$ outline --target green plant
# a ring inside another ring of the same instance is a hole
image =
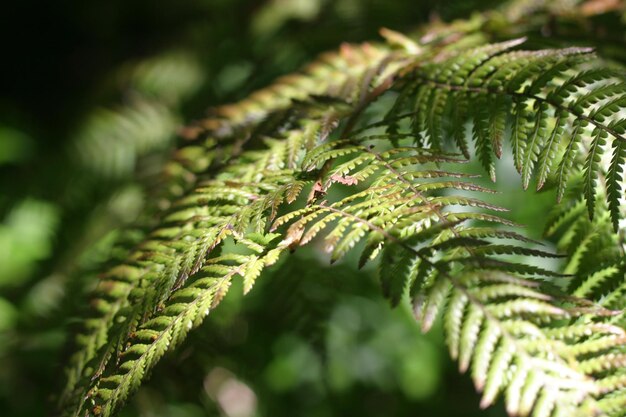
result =
[[[621,65],[604,61],[589,47],[525,49],[526,38],[508,35],[532,34],[551,12],[532,4],[536,21],[523,22],[525,2],[517,2],[501,13],[489,12],[466,21],[430,25],[415,39],[384,29],[385,44],[343,45],[339,52],[326,54],[297,74],[287,76],[236,104],[214,108],[212,116],[183,130],[188,139],[165,168],[166,175],[143,219],[119,244],[118,257],[102,277],[89,302],[91,308],[75,338],[76,349],[67,367],[67,382],[58,404],[65,415],[113,415],[167,351],[174,349],[220,303],[236,276],[243,280],[243,292],[249,292],[264,269],[292,250],[323,238],[323,247],[334,263],[352,251],[359,251],[359,267],[378,259],[382,291],[392,304],[410,302],[424,332],[441,316],[450,352],[462,371],[470,370],[476,388],[482,392],[481,406],[489,406],[502,394],[510,415],[551,416],[624,415],[626,396],[624,308],[623,171],[626,160],[626,79]],[[546,233],[563,253],[544,250],[501,213],[506,210],[488,199],[492,191],[479,183],[469,161],[477,160],[495,183],[497,161],[505,154],[507,142],[524,189],[536,179],[536,189],[554,189],[557,200]],[[537,258],[557,258],[548,269]]]

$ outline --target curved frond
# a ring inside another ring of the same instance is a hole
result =
[[[624,350],[626,339],[621,313],[624,305],[623,244],[613,230],[620,224],[626,136],[624,75],[598,66],[589,48],[530,51],[517,50],[524,40],[477,45],[483,38],[456,33],[452,42],[443,28],[438,37],[417,43],[385,30],[390,45],[344,45],[339,52],[327,54],[298,74],[286,77],[240,102],[214,109],[211,116],[182,132],[191,142],[180,148],[167,167],[163,186],[156,199],[160,212],[144,239],[136,243],[127,257],[106,271],[92,296],[93,310],[76,336],[76,350],[68,368],[68,379],[60,403],[65,415],[113,415],[144,380],[163,355],[177,346],[222,300],[235,277],[241,277],[245,293],[282,253],[321,239],[331,263],[341,261],[352,249],[360,252],[359,267],[379,257],[382,292],[394,305],[409,300],[424,332],[442,317],[450,350],[461,371],[469,371],[486,407],[502,395],[511,416],[579,416],[616,414],[625,403]],[[535,176],[538,189],[556,183],[558,198],[565,198],[548,226],[548,234],[565,256],[564,274],[537,266],[533,258],[555,256],[521,233],[519,226],[503,217],[506,209],[485,200],[491,190],[480,185],[462,164],[475,157],[495,181],[496,160],[504,154],[507,137],[525,189]],[[452,153],[451,143],[462,155]]]

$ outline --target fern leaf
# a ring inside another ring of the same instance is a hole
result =
[[[603,130],[596,128],[593,133],[594,138],[591,144],[590,150],[584,166],[584,187],[583,191],[586,199],[589,217],[592,219],[595,211],[596,183],[596,177],[600,168],[600,158],[603,146],[605,145],[608,134]]]
[[[450,43],[443,30],[435,40],[418,44],[386,32],[395,49],[384,45],[345,45],[338,52],[326,54],[296,75],[287,76],[238,103],[213,109],[211,116],[185,131],[194,143],[183,148],[168,167],[170,179],[164,193],[165,209],[127,258],[105,273],[94,298],[95,313],[83,325],[61,406],[68,415],[113,415],[148,375],[160,358],[179,344],[225,296],[235,275],[242,276],[245,293],[281,253],[321,238],[334,263],[363,243],[359,267],[381,255],[379,270],[383,294],[395,305],[408,296],[424,332],[442,316],[451,354],[483,393],[481,406],[487,406],[503,395],[508,412],[518,416],[599,415],[616,412],[624,403],[623,351],[626,341],[622,315],[605,308],[623,308],[624,292],[621,238],[606,227],[619,222],[626,140],[621,116],[626,105],[623,74],[596,68],[588,48],[534,51],[515,50],[524,39],[475,46],[485,38],[455,34],[459,41]],[[490,190],[475,183],[474,176],[449,170],[470,158],[469,140],[473,140],[478,160],[495,182],[495,158],[501,158],[509,129],[515,163],[525,189],[536,175],[538,189],[557,181],[557,197],[583,192],[585,202],[566,201],[550,223],[548,236],[567,254],[565,272],[575,275],[569,288],[584,300],[561,294],[563,274],[535,266],[531,258],[554,256],[517,231],[519,226],[497,214],[507,210],[482,199]],[[380,99],[382,120],[364,121],[377,98],[393,89],[394,104]],[[614,151],[607,171],[601,162],[610,139]],[[448,135],[466,159],[446,153]],[[608,212],[598,182],[606,176]],[[472,123],[471,139],[466,138],[467,121]],[[575,167],[583,166],[580,185]],[[580,219],[586,205],[590,218]],[[585,257],[593,257],[593,264],[580,262]]]
[[[622,197],[622,190],[623,174],[624,170],[623,166],[626,165],[626,142],[618,140],[613,140],[613,153],[609,169],[606,178],[607,195],[610,212],[614,230],[618,230],[619,226],[619,222],[622,216],[620,209],[620,200]]]

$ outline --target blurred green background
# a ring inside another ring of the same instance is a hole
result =
[[[119,229],[133,222],[144,207],[145,191],[178,141],[176,130],[185,123],[202,117],[209,106],[240,99],[280,75],[293,71],[323,51],[336,48],[341,42],[378,39],[378,29],[383,26],[405,33],[432,19],[452,20],[492,6],[499,1],[365,0],[111,0],[107,2],[20,0],[3,6],[0,118],[0,416],[7,417],[50,415],[49,401],[60,381],[68,331],[82,311],[83,293],[92,286],[102,265],[110,258]],[[280,416],[503,416],[501,405],[482,413],[468,377],[460,377],[448,357],[440,328],[423,337],[407,305],[393,309],[382,299],[374,270],[355,271],[353,258],[329,269],[328,260],[314,248],[299,251],[265,274],[245,299],[236,287],[202,327],[193,333],[183,347],[165,359],[122,414],[126,416],[225,417]],[[542,215],[554,201],[547,193],[532,209],[512,218],[523,223]],[[524,199],[524,193],[515,191],[503,205],[513,207]],[[529,233],[539,236],[540,225]]]

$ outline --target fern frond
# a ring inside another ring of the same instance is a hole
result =
[[[426,63],[406,75],[411,81],[405,89],[418,87],[414,109],[413,131],[424,136],[434,148],[441,148],[444,119],[453,120],[456,132],[450,133],[461,152],[466,153],[468,146],[463,137],[463,125],[466,120],[473,122],[472,135],[477,156],[490,176],[494,176],[494,156],[501,157],[502,139],[509,127],[515,165],[522,175],[523,186],[527,188],[534,173],[537,177],[537,189],[541,189],[557,167],[556,174],[560,198],[581,150],[579,144],[589,145],[584,166],[587,177],[586,195],[590,215],[595,204],[595,178],[604,170],[599,162],[606,149],[606,141],[626,142],[620,117],[625,105],[623,74],[603,68],[594,68],[592,51],[582,48],[535,51],[509,51],[523,41],[519,40],[481,47],[458,53],[442,62]],[[621,173],[614,170],[616,178],[621,179]],[[423,145],[425,139],[419,139],[418,144]],[[399,114],[404,110],[399,108],[394,110]]]
[[[626,163],[626,143],[622,141],[614,141],[612,145],[613,149],[612,157],[606,178],[606,186],[608,203],[614,230],[618,230],[620,220],[625,216],[621,211],[623,191],[623,186],[624,178],[623,174]]]
[[[302,153],[327,136],[328,121],[337,119],[337,114],[345,111],[345,106],[337,110],[335,103],[306,105],[301,125],[296,122],[285,140],[266,142],[271,150],[260,152],[250,151],[240,156],[241,143],[256,129],[256,134],[262,134],[257,126],[268,113],[287,107],[294,100],[322,94],[334,95],[341,99],[344,90],[351,98],[353,89],[344,87],[369,70],[361,87],[364,91],[377,88],[380,79],[386,78],[390,61],[382,59],[382,51],[366,44],[361,47],[345,46],[340,53],[327,55],[311,66],[299,78],[279,81],[275,86],[234,107],[223,107],[216,112],[227,119],[211,119],[203,124],[212,136],[202,143],[185,147],[166,171],[172,174],[167,183],[174,185],[165,195],[168,201],[167,211],[162,224],[132,252],[123,266],[112,270],[96,289],[94,304],[99,306],[94,318],[85,322],[84,331],[76,337],[79,348],[72,360],[67,383],[61,402],[80,401],[91,384],[83,375],[92,372],[100,376],[119,346],[124,346],[124,340],[152,315],[180,288],[184,288],[187,280],[201,269],[207,257],[229,236],[243,241],[250,225],[255,232],[263,231],[266,220],[271,221],[283,200],[294,201],[306,183],[298,180],[289,169],[299,165]],[[198,187],[197,173],[210,169],[216,160],[219,166],[229,165],[229,170],[222,172],[218,178]],[[129,388],[120,387],[107,409],[107,413],[117,407]],[[250,288],[259,268],[258,258],[246,276],[246,289]],[[229,136],[233,146],[219,147],[213,137],[225,139]],[[309,86],[304,97],[292,96],[303,92],[293,86],[293,82]],[[258,118],[253,117],[261,101],[267,111]],[[193,128],[185,132],[187,136],[198,136],[199,130]],[[148,355],[141,367],[153,364]],[[324,81],[324,85],[310,79],[316,77]],[[283,127],[280,132],[268,131],[285,137]],[[114,326],[115,321],[123,321],[124,325]],[[364,65],[353,67],[360,59]],[[186,195],[195,184],[196,190]],[[362,92],[357,95],[362,99],[366,94]],[[91,389],[93,396],[98,392]],[[65,404],[67,410],[73,408]]]
[[[232,279],[236,275],[242,276],[248,290],[262,268],[275,262],[279,249],[274,249],[259,257],[255,255],[234,257],[227,255],[210,259],[194,278],[194,282],[173,293],[154,316],[137,327],[129,336],[126,342],[127,346],[118,353],[118,361],[113,369],[104,371],[88,394],[88,399],[92,404],[91,412],[95,415],[110,415],[119,404],[125,401],[129,394],[136,389],[149,371],[165,352],[179,345],[191,329],[198,326],[206,316],[224,298]]]
[[[443,315],[450,351],[462,371],[470,370],[476,387],[483,392],[483,407],[503,394],[509,414],[524,416],[577,416],[611,414],[624,402],[623,352],[626,336],[621,318],[615,311],[623,301],[623,264],[615,260],[622,251],[610,226],[617,224],[624,162],[624,75],[593,67],[591,50],[581,48],[535,51],[514,51],[524,39],[476,46],[483,38],[469,36],[451,44],[443,37],[417,44],[389,35],[392,45],[345,45],[340,52],[325,55],[299,74],[286,77],[242,102],[214,109],[213,116],[184,131],[193,142],[182,148],[169,166],[158,222],[124,260],[105,273],[92,298],[96,308],[79,335],[61,405],[67,415],[113,415],[167,351],[175,348],[223,298],[235,276],[241,276],[247,293],[261,273],[283,253],[321,238],[332,263],[342,260],[352,249],[360,249],[359,267],[379,256],[382,291],[395,305],[409,298],[425,332]],[[465,157],[470,156],[468,135],[474,143],[476,157],[494,181],[496,161],[504,153],[504,139],[510,136],[515,164],[526,188],[535,174],[538,188],[557,181],[559,199],[564,196],[566,183],[584,199],[565,202],[550,224],[550,235],[567,256],[565,272],[574,276],[565,295],[562,274],[533,265],[531,257],[552,255],[535,248],[537,243],[517,231],[519,226],[499,215],[506,210],[483,199],[490,191],[458,168],[467,160],[447,151],[452,141]],[[382,99],[376,104],[383,119],[367,120],[377,98],[397,93],[395,104]],[[610,145],[614,151],[607,169],[602,159]],[[589,264],[580,260],[592,254],[597,262]],[[578,216],[587,209],[592,218]]]
[[[355,246],[368,228],[370,235],[361,259],[368,259],[383,248],[380,271],[383,291],[393,303],[398,303],[407,293],[416,297],[415,312],[424,330],[428,330],[439,315],[443,314],[452,357],[457,358],[462,372],[472,367],[472,376],[478,389],[484,390],[482,406],[491,405],[501,392],[506,398],[507,410],[513,415],[585,415],[603,407],[595,398],[604,394],[601,388],[602,383],[593,379],[589,364],[578,364],[593,351],[600,363],[605,359],[601,350],[593,348],[596,336],[589,338],[589,332],[564,341],[556,340],[553,334],[557,330],[570,336],[576,328],[568,323],[581,317],[584,305],[572,307],[567,297],[560,300],[546,293],[537,277],[547,278],[554,273],[525,264],[513,264],[497,256],[512,253],[534,256],[552,256],[541,251],[491,242],[484,239],[495,238],[528,240],[514,232],[462,224],[462,212],[451,211],[439,200],[424,193],[418,179],[407,180],[405,172],[414,168],[407,165],[390,174],[385,168],[394,164],[396,158],[408,158],[404,153],[381,154],[368,163],[380,166],[380,181],[387,187],[373,187],[340,200],[323,204],[314,204],[279,218],[273,226],[274,231],[289,222],[288,236],[296,236],[289,243],[306,244],[328,227],[333,227],[324,239],[333,241],[326,247],[335,261],[334,245],[344,239],[350,247]],[[621,327],[607,327],[611,334],[625,335]],[[607,346],[623,346],[624,339],[606,341]],[[392,175],[397,180],[393,183],[385,181],[386,175]],[[530,280],[521,275],[536,277]]]

